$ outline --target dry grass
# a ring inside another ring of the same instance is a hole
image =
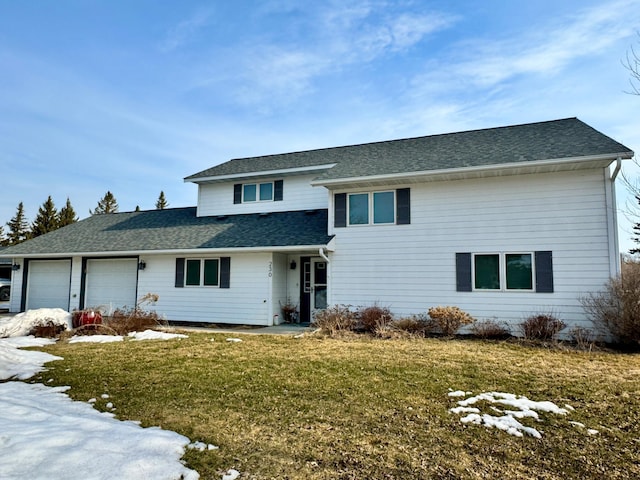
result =
[[[45,377],[55,385],[71,385],[70,395],[81,402],[108,392],[119,418],[139,420],[146,426],[157,425],[221,447],[209,452],[189,451],[185,457],[189,466],[200,472],[202,479],[219,479],[221,472],[232,467],[242,472],[242,478],[337,479],[518,478],[529,479],[604,478],[623,479],[639,477],[640,423],[640,355],[548,350],[523,346],[515,343],[427,339],[376,340],[361,337],[348,339],[245,336],[242,343],[227,343],[223,335],[191,334],[189,339],[165,342],[128,342],[108,344],[57,344],[46,349],[65,360],[51,363]],[[459,417],[448,412],[455,402],[446,396],[449,388],[476,392],[503,391],[574,406],[576,410],[567,417],[546,416],[534,426],[543,432],[542,439],[512,437],[501,431],[460,424]],[[568,423],[571,419],[601,431],[592,437]]]

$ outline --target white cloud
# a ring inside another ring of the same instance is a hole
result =
[[[182,47],[191,42],[200,30],[207,26],[213,13],[212,9],[201,9],[196,12],[186,19],[181,21],[176,25],[170,28],[165,37],[161,42],[159,46],[160,50],[165,53],[173,51]]]

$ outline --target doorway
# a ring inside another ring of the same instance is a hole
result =
[[[300,284],[301,290],[301,297],[300,320],[304,323],[308,323],[312,320],[313,312],[327,308],[327,299],[328,279],[327,270],[328,266],[326,261],[322,259],[314,257],[301,257],[302,268],[301,269],[301,280]]]

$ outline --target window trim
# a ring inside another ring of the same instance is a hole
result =
[[[393,189],[387,189],[383,190],[379,190],[360,192],[352,192],[346,193],[346,227],[360,227],[378,225],[397,225],[398,216],[397,207],[397,190]],[[392,193],[393,203],[392,208],[393,218],[393,222],[375,222],[375,214],[374,203],[375,194],[380,194],[383,193]],[[367,195],[367,223],[351,223],[350,198],[353,195]]]
[[[472,291],[485,292],[501,292],[534,293],[537,291],[536,260],[536,254],[532,251],[523,250],[521,251],[505,251],[475,252],[471,253],[471,283]],[[507,288],[507,264],[506,259],[507,255],[529,255],[531,259],[531,282],[532,288],[526,289]],[[476,264],[475,260],[476,256],[488,256],[497,254],[499,263],[498,267],[499,277],[499,288],[495,289],[481,288],[476,288]]]
[[[186,288],[221,288],[221,257],[211,257],[207,258],[203,257],[187,257],[184,259],[183,286]],[[217,275],[216,284],[204,284],[205,272],[205,261],[217,260]],[[200,268],[199,276],[200,276],[198,284],[187,284],[188,270],[189,261],[199,261],[200,263],[199,270]]]
[[[254,203],[269,202],[273,202],[275,197],[275,181],[268,182],[263,182],[245,183],[241,184],[241,203]],[[271,185],[271,197],[268,199],[260,199],[261,195],[261,185]],[[248,186],[255,186],[255,200],[249,200],[245,199],[245,188]]]

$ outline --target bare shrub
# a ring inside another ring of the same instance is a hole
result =
[[[566,327],[566,324],[557,318],[553,314],[547,313],[542,313],[529,316],[520,324],[523,332],[524,338],[531,340],[551,340],[562,330]]]
[[[476,321],[471,328],[474,335],[482,339],[486,339],[503,340],[511,337],[511,332],[508,326],[504,323],[499,323],[493,320]]]
[[[333,336],[341,332],[350,331],[354,330],[358,323],[356,312],[351,311],[349,306],[343,305],[333,305],[323,310],[317,311],[314,315],[312,325],[318,328],[323,332],[331,336]]]
[[[160,326],[166,326],[166,322],[155,311],[147,310],[142,306],[154,304],[158,301],[158,295],[149,293],[139,299],[135,308],[130,309],[124,308],[114,310],[111,315],[103,319],[105,325],[119,335],[125,335],[131,332],[141,331]]]
[[[46,321],[41,323],[33,326],[28,335],[34,335],[35,337],[52,338],[56,338],[66,329],[64,325],[56,324],[51,320]]]
[[[388,307],[381,307],[376,304],[372,306],[359,308],[356,313],[360,326],[364,332],[374,333],[378,330],[383,329],[393,320],[393,315]]]
[[[428,314],[437,324],[441,332],[446,336],[452,336],[464,325],[473,323],[475,319],[470,315],[459,308],[454,306],[437,306],[429,309]]]
[[[425,337],[434,331],[436,325],[434,320],[424,314],[417,314],[407,317],[403,317],[395,320],[389,324],[389,330],[396,332],[404,333],[411,336]]]
[[[580,299],[586,313],[597,327],[611,334],[616,342],[625,345],[640,345],[640,268],[634,268],[628,265],[623,271],[622,276],[610,279],[605,285],[604,290],[590,293]]]
[[[590,329],[576,326],[569,331],[569,335],[572,341],[578,349],[583,350],[591,351],[595,344],[595,338],[596,336],[594,331]]]

